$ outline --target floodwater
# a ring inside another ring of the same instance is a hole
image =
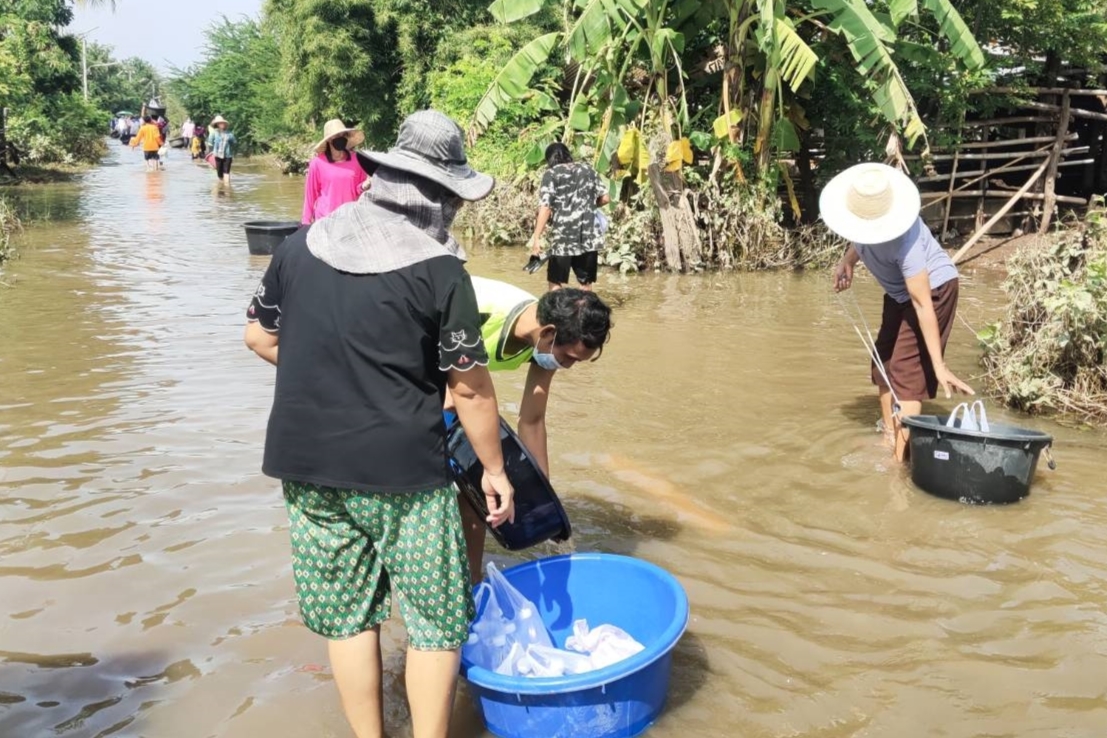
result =
[[[876,410],[862,349],[821,274],[603,277],[602,292],[617,304],[615,336],[600,361],[557,376],[549,420],[554,478],[575,525],[575,548],[634,554],[673,570],[690,594],[693,621],[676,652],[670,707],[650,733],[654,738],[798,736],[1100,737],[1107,733],[1107,512],[1103,435],[1015,417],[1056,435],[1057,472],[1041,471],[1032,496],[1007,508],[971,508],[921,494],[877,446]],[[138,157],[116,146],[78,185],[25,192],[20,207],[57,220],[29,228],[0,288],[0,737],[137,736],[153,738],[348,736],[320,641],[299,625],[290,570],[286,520],[277,483],[258,473],[274,371],[241,345],[245,306],[267,262],[247,254],[241,223],[248,219],[298,217],[301,182],[237,164],[233,194],[216,193],[212,173],[177,156],[162,174],[146,174]],[[409,735],[401,676],[401,627],[386,627],[388,726],[392,736]],[[474,247],[471,269],[538,291],[542,279],[522,273],[523,251]],[[994,316],[1004,300],[992,277],[968,273],[963,286],[963,316],[975,326]],[[966,325],[957,325],[950,362],[961,376],[975,372],[975,344]],[[455,736],[484,736],[463,688],[456,711]],[[506,415],[517,409],[523,376],[496,377]],[[856,287],[869,316],[876,316],[879,292],[869,280]]]

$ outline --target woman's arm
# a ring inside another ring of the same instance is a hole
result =
[[[923,271],[906,279],[906,285],[918,318],[925,346],[929,355],[935,375],[947,398],[951,398],[954,390],[969,395],[975,394],[971,388],[951,372],[945,365],[942,348],[939,323],[933,305],[928,271]]]
[[[860,258],[859,254],[853,244],[850,244],[836,267],[834,275],[834,286],[836,293],[851,288],[855,267]]]
[[[246,346],[264,360],[276,366],[278,362],[278,354],[279,334],[266,331],[256,320],[247,323],[245,334],[245,342]]]
[[[313,158],[309,164],[305,185],[305,189],[304,202],[301,221],[303,225],[311,224],[314,220],[315,203],[319,196],[319,180],[317,158]]]

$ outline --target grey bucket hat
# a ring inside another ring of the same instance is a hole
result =
[[[494,185],[494,178],[476,171],[467,163],[463,131],[451,118],[436,110],[423,110],[408,116],[400,126],[396,145],[386,153],[367,151],[359,152],[361,156],[381,166],[414,174],[435,182],[467,201],[481,200],[490,193]]]

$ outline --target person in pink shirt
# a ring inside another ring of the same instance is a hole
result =
[[[357,200],[369,184],[367,174],[352,150],[364,141],[364,135],[356,129],[347,128],[341,120],[334,119],[327,122],[324,127],[324,137],[315,147],[316,154],[310,162],[307,174],[302,220],[302,224],[310,224],[328,215],[342,205]]]

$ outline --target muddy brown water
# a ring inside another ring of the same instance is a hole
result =
[[[1055,434],[1058,471],[1040,471],[1032,496],[1009,508],[969,508],[924,495],[877,449],[876,410],[860,345],[819,273],[741,275],[603,277],[602,292],[617,304],[615,337],[599,362],[558,375],[549,417],[554,478],[576,527],[575,548],[633,554],[665,566],[680,578],[693,604],[691,627],[676,651],[670,707],[649,734],[657,738],[699,736],[1096,736],[1107,734],[1107,509],[1103,435],[1010,415],[1006,419]],[[241,345],[244,308],[267,262],[246,253],[242,221],[298,216],[301,183],[243,164],[230,195],[216,193],[211,172],[175,156],[164,173],[146,174],[138,158],[116,147],[76,185],[22,192],[20,208],[55,220],[30,227],[0,289],[0,737],[348,736],[320,641],[299,625],[290,572],[286,517],[276,483],[258,473],[274,372]],[[393,736],[409,735],[401,675],[402,628],[386,628],[388,725]],[[473,247],[472,270],[538,291],[542,280],[522,273],[523,251]],[[994,316],[1004,300],[993,277],[965,274],[963,316],[974,326]],[[975,372],[975,346],[968,328],[957,325],[950,362],[960,374]],[[485,735],[462,690],[456,711],[455,736]],[[496,377],[506,415],[517,409],[522,373]],[[879,291],[864,278],[856,289],[870,316],[876,313]]]

